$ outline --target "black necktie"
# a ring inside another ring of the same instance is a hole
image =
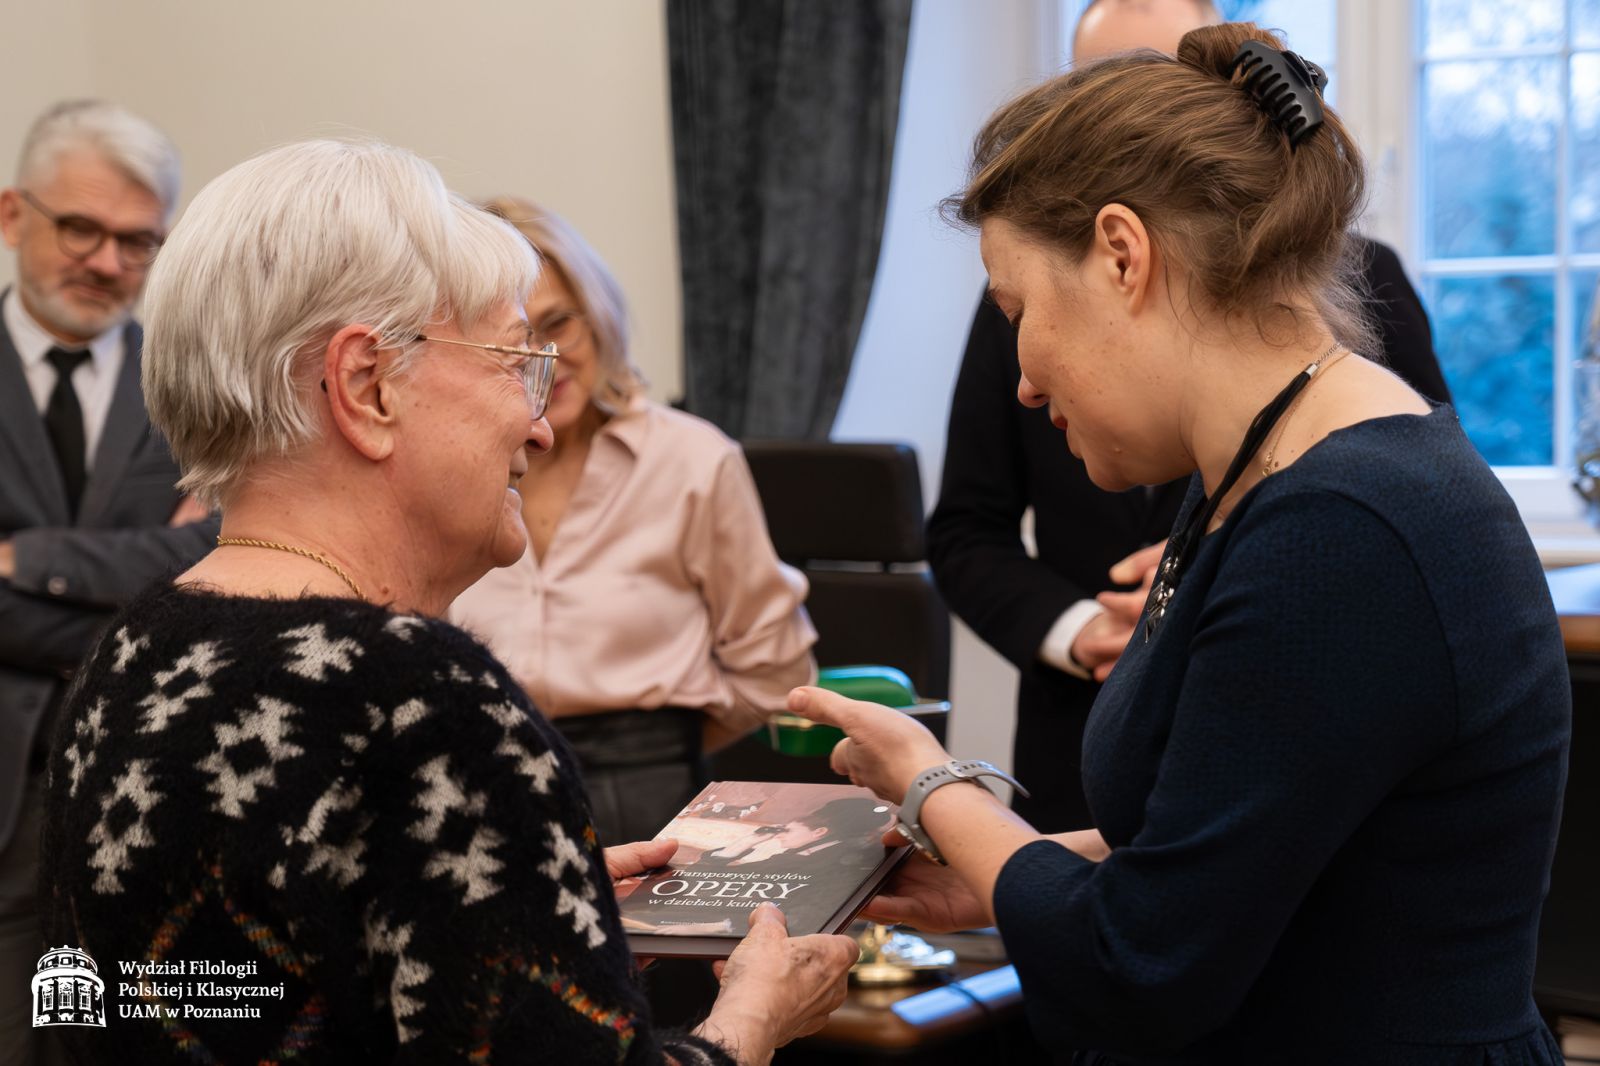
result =
[[[69,351],[53,347],[45,357],[57,371],[57,379],[44,414],[44,423],[61,470],[71,513],[76,516],[86,479],[86,442],[82,409],[71,379],[76,368],[91,357],[87,350]]]

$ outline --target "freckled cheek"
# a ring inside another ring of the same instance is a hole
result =
[[[1075,389],[1075,376],[1070,366],[1065,365],[1055,353],[1043,354],[1036,353],[1031,357],[1018,359],[1024,375],[1032,385],[1062,407],[1070,407]]]
[[[1056,376],[1047,351],[1025,332],[1019,339],[1018,350],[1018,360],[1023,376],[1038,389],[1046,393],[1050,392]]]

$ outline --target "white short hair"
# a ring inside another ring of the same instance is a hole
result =
[[[180,486],[212,502],[223,502],[254,461],[292,454],[317,437],[312,408],[322,349],[338,330],[354,322],[372,326],[382,343],[403,349],[394,371],[403,371],[412,343],[431,326],[453,319],[464,331],[507,302],[522,307],[538,277],[537,259],[526,241],[506,223],[448,191],[435,168],[409,151],[380,143],[321,140],[278,147],[236,166],[207,185],[191,203],[152,267],[145,291],[144,393],[152,421],[165,435],[184,473]]]
[[[48,182],[60,157],[74,150],[91,150],[155,195],[162,204],[166,221],[170,219],[178,200],[182,166],[176,146],[164,133],[147,120],[115,104],[94,100],[72,100],[56,104],[35,121],[24,140],[17,165],[17,185]]]

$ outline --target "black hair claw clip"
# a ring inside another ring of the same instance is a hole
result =
[[[1281,51],[1260,41],[1248,41],[1239,48],[1229,70],[1243,72],[1241,86],[1249,92],[1260,107],[1295,147],[1311,136],[1325,122],[1321,95],[1329,80],[1322,68],[1291,51]]]

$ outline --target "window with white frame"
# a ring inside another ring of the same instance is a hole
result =
[[[1510,467],[1563,467],[1572,462],[1572,373],[1600,266],[1600,0],[1422,0],[1417,6],[1417,80],[1419,123],[1418,211],[1412,222],[1422,287],[1434,322],[1436,344],[1466,430],[1490,463]]]

